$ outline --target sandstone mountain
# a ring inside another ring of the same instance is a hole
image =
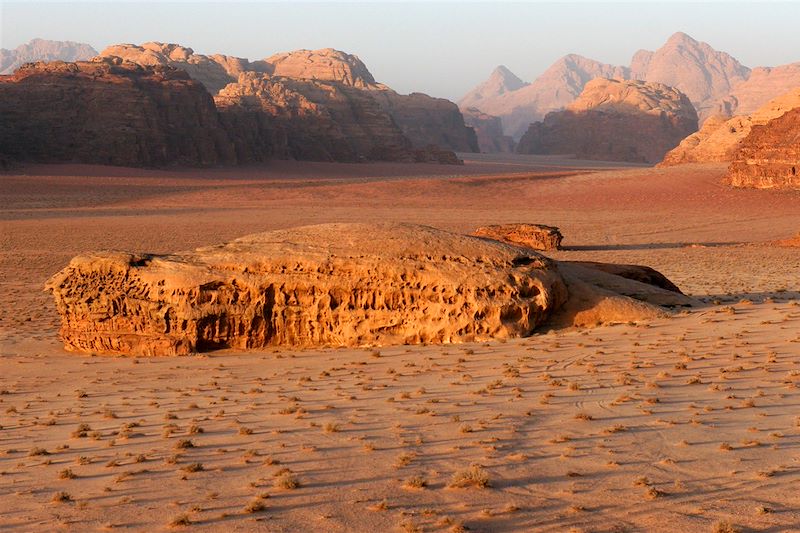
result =
[[[740,187],[795,189],[800,190],[800,107],[796,107],[762,125],[754,125],[749,133],[743,140],[729,167],[727,180],[732,186]]]
[[[108,47],[100,55],[109,57],[115,56],[144,65],[167,65],[184,70],[207,87],[212,94],[218,94],[228,83],[237,83],[242,72],[253,72],[291,80],[313,80],[332,83],[367,92],[397,124],[416,150],[425,150],[434,145],[446,150],[478,152],[478,145],[474,132],[464,124],[464,120],[457,106],[451,102],[419,93],[401,95],[376,81],[363,62],[356,56],[330,48],[315,50],[300,50],[276,54],[263,60],[250,62],[246,59],[220,55],[204,56],[180,45],[151,42],[140,46],[125,44]],[[314,85],[296,84],[294,89],[298,91]]]
[[[459,105],[463,108],[474,107],[485,113],[501,118],[505,134],[517,139],[527,130],[529,124],[544,117],[548,112],[562,109],[579,95],[588,81],[597,77],[613,78],[617,77],[624,78],[628,77],[628,69],[602,63],[574,54],[570,54],[558,60],[533,82],[529,84],[518,85],[514,80],[520,80],[510,73],[501,72],[503,80],[512,79],[510,83],[498,83],[497,69],[493,75],[494,81],[486,82],[460,100]],[[495,94],[490,93],[494,88]]]
[[[188,165],[212,165],[235,162],[233,147],[221,127],[213,100],[201,84],[191,79],[185,72],[167,67],[143,67],[135,64],[109,60],[70,63],[60,62],[27,64],[10,76],[0,78],[0,155],[12,159],[48,162],[77,162],[132,166],[160,166],[173,163]]]
[[[69,41],[56,41],[40,39],[33,39],[29,43],[21,45],[12,50],[6,49],[0,49],[0,75],[12,74],[18,68],[26,63],[41,61],[64,61],[69,62],[87,60],[97,55],[97,51],[88,44]]]
[[[750,115],[738,116],[728,119],[718,116],[707,119],[700,131],[688,136],[676,147],[664,156],[661,166],[669,166],[679,164],[697,162],[725,162],[732,161],[742,142],[749,134],[753,126],[762,125],[782,115],[792,109],[800,107],[800,86],[785,94],[773,99]]]
[[[504,135],[502,125],[501,118],[486,114],[474,107],[461,110],[465,123],[475,131],[479,148],[482,153],[513,153],[515,149],[515,143],[512,137]]]
[[[675,89],[662,84],[631,80],[614,80],[597,78],[587,83],[581,95],[563,111],[550,112],[542,122],[533,123],[518,144],[517,152],[531,154],[570,154],[582,159],[591,159],[653,163],[661,160],[666,152],[677,145],[685,136],[697,130],[697,115],[687,96]]]
[[[145,66],[170,66],[186,71],[191,77],[204,85],[211,94],[215,94],[229,83],[236,82],[240,73],[247,71],[271,73],[272,68],[270,64],[262,61],[251,62],[246,59],[231,56],[219,55],[208,56],[194,53],[193,49],[170,43],[148,42],[139,46],[132,44],[121,44],[109,46],[100,53],[100,57],[116,57]]]
[[[590,325],[646,319],[664,315],[667,307],[690,305],[694,302],[685,296],[584,265],[559,264],[531,250],[484,239],[459,235],[423,226],[400,224],[324,224],[250,235],[225,244],[165,256],[106,252],[78,256],[45,284],[52,293],[62,320],[60,335],[68,351],[142,355],[181,355],[224,348],[259,349],[270,346],[306,347],[469,342],[525,336],[544,324]]]
[[[500,117],[506,134],[517,138],[526,131],[528,123],[542,119],[548,112],[563,109],[579,95],[587,81],[597,77],[632,79],[662,83],[676,88],[688,96],[697,111],[701,122],[712,116],[720,114],[727,117],[737,114],[750,113],[771,99],[800,84],[800,63],[771,68],[762,67],[751,70],[726,53],[715,50],[708,44],[698,41],[679,31],[671,36],[662,47],[654,51],[641,50],[635,53],[629,67],[608,65],[575,55],[569,55],[560,59],[530,84],[524,83],[506,69],[493,73],[490,79],[476,87],[458,102],[462,109],[473,107],[485,113]],[[505,80],[518,80],[507,84]]]

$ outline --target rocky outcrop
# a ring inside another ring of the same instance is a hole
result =
[[[141,45],[127,44],[121,44],[109,46],[100,53],[100,57],[117,57],[144,66],[169,66],[186,71],[191,77],[204,85],[211,94],[215,94],[228,84],[237,81],[239,74],[248,71],[266,73],[272,72],[272,66],[264,61],[251,62],[246,59],[231,56],[219,55],[208,56],[196,53],[190,48],[172,43],[148,42]]]
[[[357,56],[330,48],[316,50],[298,50],[276,54],[271,56],[264,61],[272,67],[274,75],[291,78],[321,80],[338,82],[348,86],[360,88],[371,88],[378,85],[366,66]]]
[[[672,292],[682,294],[682,291],[664,275],[651,267],[640,265],[617,264],[582,261],[570,261],[569,263],[597,270],[656,287]]]
[[[800,189],[800,108],[795,108],[763,125],[755,125],[742,142],[728,170],[727,182],[733,186],[740,187],[793,189]]]
[[[746,116],[754,113],[774,99],[784,94],[789,90],[800,86],[800,62],[774,67],[757,67],[752,70],[747,80],[736,84],[728,94],[716,102],[715,107],[710,109],[710,113],[717,114],[728,117],[739,116]]]
[[[740,147],[742,142],[749,134],[753,126],[765,124],[771,120],[781,116],[788,111],[800,106],[800,86],[770,101],[750,115],[739,116],[728,119],[718,116],[707,119],[700,130],[684,139],[678,146],[665,155],[664,159],[660,165],[669,166],[686,163],[703,162],[728,162],[732,161]]]
[[[46,289],[52,293],[62,320],[60,335],[68,351],[146,355],[179,355],[224,348],[257,349],[269,346],[303,347],[466,342],[528,335],[543,323],[592,325],[604,321],[627,321],[663,315],[664,309],[647,302],[655,299],[670,305],[692,304],[686,297],[631,280],[574,265],[560,265],[528,249],[413,225],[326,224],[250,235],[225,244],[164,256],[108,252],[79,256],[47,282]],[[622,289],[635,297],[621,295]]]
[[[516,223],[484,226],[475,230],[473,235],[542,251],[559,250],[563,237],[557,227],[537,224]]]
[[[116,60],[102,60],[91,62],[66,63],[62,62],[27,64],[11,76],[0,78],[0,153],[12,160],[48,162],[79,162],[128,166],[209,165],[235,162],[233,147],[220,126],[213,100],[204,88],[182,71],[166,67],[145,67]]]
[[[482,112],[476,108],[472,107],[467,109],[462,110],[464,121],[467,126],[472,127],[476,135],[479,149],[483,153],[513,153],[515,148],[515,143],[512,137],[503,134],[502,122],[499,117],[492,116]]]
[[[463,117],[457,106],[448,100],[440,98],[434,98],[422,93],[414,93],[407,95],[401,95],[390,89],[377,88],[368,92],[376,100],[383,110],[389,114],[416,149],[435,146],[459,152],[479,152],[478,141],[474,130],[466,125]]]
[[[240,154],[240,157],[249,159],[263,152],[265,147],[274,146],[278,137],[285,140],[282,156],[298,159],[325,161],[351,161],[380,160],[411,161],[415,159],[410,143],[388,115],[384,113],[368,92],[335,82],[284,78],[248,72],[240,75],[237,83],[229,85],[214,98],[228,128],[237,141],[237,146],[252,147],[254,154]]]
[[[687,135],[697,130],[697,115],[687,97],[675,89],[661,84],[636,81],[612,80],[598,78],[588,83],[578,99],[565,110],[548,114],[544,121],[532,124],[517,146],[517,153],[538,154],[570,154],[582,159],[588,159],[653,163],[660,161],[666,152],[677,145]]]
[[[96,50],[88,44],[69,41],[58,41],[39,39],[34,39],[29,42],[19,46],[15,49],[0,49],[0,75],[10,74],[26,63],[60,61],[70,62],[87,60],[97,55]]]
[[[359,346],[381,344],[447,343],[527,335],[566,300],[563,282],[551,260],[504,245],[416,226],[331,224],[253,235],[222,245],[169,256],[156,256],[110,253],[78,257],[48,282],[62,318],[61,336],[68,350],[142,354],[183,354],[220,348],[250,349],[271,346]]]

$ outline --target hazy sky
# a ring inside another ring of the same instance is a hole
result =
[[[0,47],[13,48],[36,37],[87,42],[99,50],[108,45],[122,42],[139,43],[151,40],[180,43],[200,53],[222,53],[256,59],[289,49],[334,47],[361,56],[376,79],[404,93],[418,91],[455,100],[487,77],[496,65],[503,64],[528,82],[562,55],[575,52],[608,63],[627,64],[637,48],[656,49],[675,31],[682,31],[736,57],[747,66],[768,66],[800,61],[800,2],[733,3],[729,2],[566,3],[386,2],[356,3],[325,2],[245,3],[157,2],[11,2],[0,0]]]

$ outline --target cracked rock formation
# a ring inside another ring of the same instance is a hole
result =
[[[67,350],[99,353],[145,355],[179,355],[224,348],[244,350],[276,346],[302,347],[467,342],[529,335],[540,324],[591,325],[605,321],[627,321],[664,315],[662,306],[691,305],[689,298],[659,288],[582,266],[556,263],[532,250],[421,226],[402,224],[323,224],[251,235],[220,245],[163,256],[108,251],[77,257],[47,282],[62,319],[60,334]]]
[[[546,251],[559,249],[563,237],[557,227],[538,224],[515,223],[485,226],[476,229],[473,235],[487,238],[515,245],[527,247],[536,250]]]

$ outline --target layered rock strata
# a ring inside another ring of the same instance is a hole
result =
[[[557,227],[538,224],[515,223],[485,226],[476,229],[473,235],[542,251],[559,250],[563,238],[561,232]]]

